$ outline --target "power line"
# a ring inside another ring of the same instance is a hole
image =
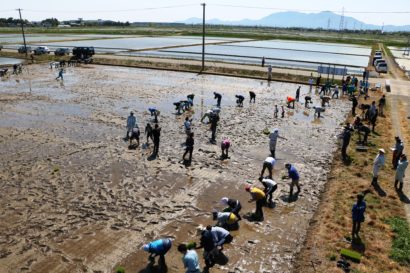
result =
[[[340,11],[330,10],[323,10],[303,9],[291,9],[281,8],[262,6],[247,6],[239,5],[219,4],[210,4],[213,6],[225,7],[238,8],[253,9],[257,9],[285,11],[306,12],[323,12],[328,11],[326,12],[340,13]],[[367,14],[365,13],[372,14],[410,14],[410,11],[346,11],[345,9],[344,13],[358,13]]]
[[[186,4],[184,5],[174,5],[157,7],[153,7],[141,8],[132,9],[112,10],[88,10],[90,11],[84,10],[39,10],[27,9],[24,11],[29,12],[55,12],[74,13],[80,13],[78,12],[85,13],[106,13],[127,12],[142,11],[149,10],[153,10],[170,9],[188,7],[196,6],[198,5],[190,4]]]

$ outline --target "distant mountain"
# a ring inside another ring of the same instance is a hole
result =
[[[224,21],[217,19],[206,20],[206,24],[232,25],[255,26],[282,27],[300,27],[317,29],[315,28],[330,29],[339,29],[340,26],[341,16],[332,12],[326,11],[318,13],[283,12],[281,12],[272,14],[257,20],[246,19],[238,21]],[[352,17],[346,16],[344,18],[344,29],[354,30],[381,30],[383,27],[383,30],[388,32],[395,31],[410,31],[410,25],[399,26],[389,25],[384,26],[368,24],[362,22]],[[179,23],[192,24],[202,24],[202,18],[189,18]]]

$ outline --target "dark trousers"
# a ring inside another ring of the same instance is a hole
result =
[[[346,160],[347,158],[347,152],[348,142],[347,144],[343,144],[342,147],[341,151],[343,160]]]
[[[356,106],[353,106],[352,109],[352,115],[355,116],[356,115],[355,110],[356,110]]]
[[[261,174],[261,177],[263,177],[265,170],[266,169],[268,169],[269,173],[269,178],[272,179],[272,165],[270,163],[266,162],[264,162]]]
[[[263,213],[263,208],[262,208],[265,203],[265,199],[260,199],[256,201],[256,209],[255,214],[259,219],[263,219],[264,218]]]
[[[185,156],[189,153],[189,161],[193,161],[192,160],[193,147],[187,147],[183,156],[183,160],[185,160]]]
[[[215,141],[216,133],[216,128],[217,130],[216,125],[215,127],[211,127],[212,134],[211,139],[213,141]]]
[[[159,140],[154,140],[154,150],[153,152],[156,156],[158,154],[159,150]]]
[[[275,149],[271,149],[270,152],[271,152],[271,156],[274,158],[276,158],[275,155]]]
[[[217,106],[220,107],[221,103],[221,98],[218,98],[217,101]]]
[[[272,203],[272,195],[277,189],[277,185],[275,185],[270,191],[266,192],[266,200],[268,203]]]
[[[355,221],[353,221],[352,230],[352,239],[355,235],[358,236],[359,231],[360,233],[361,222]]]

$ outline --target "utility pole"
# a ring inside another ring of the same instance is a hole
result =
[[[342,32],[344,27],[344,6],[342,9],[342,13],[340,19],[339,27],[339,31]]]
[[[26,42],[24,30],[23,22],[21,14],[21,9],[19,9],[21,8],[17,9],[19,13],[20,20],[22,32],[23,39],[25,50],[26,60],[28,57]]]
[[[203,6],[203,21],[202,38],[202,67],[201,71],[204,71],[205,67],[205,10],[206,4],[204,3],[200,4]]]

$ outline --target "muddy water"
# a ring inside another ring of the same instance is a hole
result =
[[[254,210],[254,203],[247,203],[248,196],[243,189],[247,180],[256,184],[263,161],[268,154],[268,138],[261,132],[266,128],[278,127],[285,138],[278,141],[277,158],[274,175],[279,184],[274,208],[265,208],[265,222],[259,223],[242,220],[240,230],[233,232],[235,239],[224,251],[230,262],[213,267],[210,272],[289,272],[292,267],[292,259],[302,243],[309,221],[318,203],[318,196],[323,187],[335,142],[336,131],[348,109],[348,101],[334,100],[321,119],[315,119],[312,111],[299,104],[293,109],[286,109],[285,118],[273,119],[273,105],[282,105],[287,95],[294,95],[297,85],[232,78],[147,70],[94,66],[67,68],[64,83],[55,80],[56,72],[43,65],[30,66],[30,73],[11,77],[0,82],[0,149],[2,153],[0,179],[0,272],[111,272],[117,264],[124,265],[128,272],[147,272],[147,255],[139,251],[143,243],[162,236],[175,238],[174,244],[198,240],[196,226],[212,224],[210,211],[220,208],[218,201],[223,195],[242,200],[244,214]],[[140,129],[153,119],[146,109],[155,105],[161,112],[159,119],[162,130],[159,158],[151,159],[152,145],[142,145],[136,150],[128,150],[128,144],[124,142],[126,117],[131,110],[135,112]],[[200,115],[214,106],[213,91],[223,94],[221,120],[217,135],[218,139],[227,136],[232,140],[231,159],[219,161],[220,147],[209,143],[209,125],[199,124]],[[287,200],[288,184],[281,179],[284,162],[293,162],[301,174],[302,192],[294,203]],[[192,165],[188,167],[181,164],[184,138],[183,121],[186,116],[194,117],[195,147]],[[180,116],[176,115],[173,104],[191,93],[195,94],[193,111]],[[183,272],[179,254],[173,247],[167,256],[169,272]],[[239,108],[235,106],[235,93],[247,97],[250,89],[257,93],[257,103]],[[302,96],[307,93],[307,87],[302,87]],[[315,105],[319,103],[318,97],[313,94]]]

